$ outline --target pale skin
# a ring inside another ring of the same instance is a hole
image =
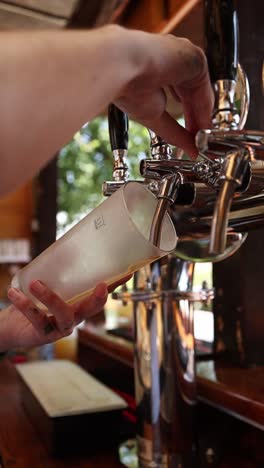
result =
[[[0,91],[1,113],[0,135],[1,147],[0,170],[4,176],[0,186],[0,196],[8,193],[36,174],[59,149],[65,145],[82,125],[103,111],[110,102],[114,102],[131,117],[153,130],[167,141],[182,148],[193,158],[197,155],[193,136],[199,128],[205,128],[209,126],[213,100],[206,60],[202,51],[186,40],[168,35],[160,35],[128,30],[115,26],[108,26],[92,31],[79,31],[0,33]],[[12,305],[0,313],[0,352],[18,346],[34,346],[53,341],[72,332],[73,327],[82,320],[101,310],[107,298],[108,291],[105,284],[98,285],[91,297],[73,306],[67,305],[45,285],[35,279],[30,286],[31,293],[49,309],[49,318],[41,311],[20,291],[12,288],[7,292]],[[165,87],[169,88],[175,99],[182,102],[186,123],[186,129],[181,128],[166,111]]]

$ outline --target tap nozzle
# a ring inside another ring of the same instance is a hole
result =
[[[249,158],[249,154],[246,148],[240,148],[229,153],[224,160],[222,164],[222,170],[219,178],[220,184],[220,191],[215,205],[212,222],[211,230],[210,249],[210,253],[216,255],[224,252],[226,245],[226,235],[228,223],[228,218],[233,197],[237,188],[241,186],[244,176],[246,172]]]
[[[159,191],[157,195],[158,201],[156,209],[154,214],[150,232],[150,240],[154,245],[159,246],[160,244],[161,228],[164,217],[170,205],[174,203],[177,197],[179,187],[182,181],[181,176],[177,174],[170,174],[163,177],[160,184]]]

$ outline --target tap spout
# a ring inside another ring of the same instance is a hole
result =
[[[179,187],[181,183],[181,179],[180,175],[176,174],[171,174],[162,178],[159,190],[157,197],[158,199],[158,203],[154,214],[151,228],[150,233],[150,241],[155,245],[159,246],[160,242],[161,228],[164,217],[170,205],[174,203],[177,197]]]
[[[220,254],[224,252],[226,245],[226,235],[228,222],[228,218],[233,197],[237,188],[242,184],[245,173],[247,169],[249,156],[247,149],[240,149],[229,153],[225,159],[222,168],[222,174],[220,177],[220,191],[214,209],[211,228],[210,253],[213,254]]]

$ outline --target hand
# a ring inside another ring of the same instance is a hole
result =
[[[128,277],[108,287],[103,283],[98,284],[92,294],[83,300],[73,305],[67,304],[57,295],[44,284],[39,281],[33,281],[30,285],[30,291],[36,299],[45,305],[48,310],[48,316],[43,309],[39,308],[25,295],[19,290],[15,288],[8,289],[8,296],[13,305],[2,311],[0,315],[1,351],[17,347],[28,347],[37,346],[52,342],[71,334],[75,326],[84,320],[101,311],[107,299],[108,293],[112,291],[120,284],[127,281]]]
[[[213,98],[204,52],[187,40],[170,35],[154,34],[126,29],[116,25],[108,25],[91,31],[61,31],[32,33],[26,32],[2,33],[0,44],[0,62],[1,81],[0,94],[1,110],[0,133],[1,147],[0,170],[6,176],[1,180],[0,193],[4,194],[22,184],[38,172],[58,149],[63,147],[80,127],[104,110],[110,102],[114,102],[129,115],[154,131],[169,143],[179,146],[192,156],[196,156],[197,152],[194,142],[194,134],[198,129],[210,126]],[[166,111],[166,100],[164,89],[170,89],[174,100],[181,100],[188,130],[181,128]],[[31,130],[30,135],[25,131],[21,121],[29,122]],[[17,141],[19,141],[19,153],[17,149]],[[14,127],[17,131],[14,139]]]
[[[142,66],[135,78],[128,83],[116,101],[118,107],[165,139],[169,143],[177,145],[194,158],[198,153],[194,143],[194,136],[199,129],[210,127],[214,99],[208,72],[207,62],[203,51],[184,38],[178,38],[171,35],[157,35],[134,31],[126,33],[134,35],[132,43],[133,49],[137,54],[135,61],[142,62]],[[174,99],[182,103],[186,126],[186,130],[178,124],[166,111],[166,95],[163,88],[169,89]]]

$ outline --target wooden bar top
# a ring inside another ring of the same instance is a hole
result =
[[[220,361],[207,360],[207,361],[197,362],[197,367],[198,399],[235,416],[259,428],[264,429],[264,367],[246,368],[232,367]],[[116,359],[133,369],[133,344],[126,340],[106,333],[103,327],[94,326],[88,323],[85,327],[78,330],[79,338],[79,342],[112,359]]]
[[[45,447],[25,411],[21,403],[20,394],[20,382],[15,368],[7,358],[0,363],[0,463],[5,467],[13,466],[17,468],[63,468],[67,467],[72,468],[118,468],[122,467],[118,460],[117,449],[111,453],[105,453],[102,447],[102,453],[92,456],[56,458],[49,456]]]

